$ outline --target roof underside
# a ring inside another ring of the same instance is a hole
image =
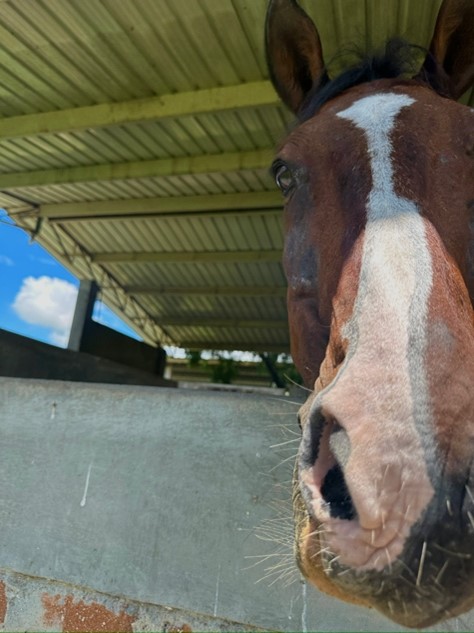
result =
[[[285,300],[285,280],[280,261],[282,246],[281,201],[267,172],[274,148],[291,119],[269,84],[261,41],[267,0],[0,0],[0,203],[16,221],[78,277],[97,279],[105,302],[151,344],[162,343],[202,349],[235,349],[284,352],[289,350]],[[318,24],[327,59],[354,42],[370,50],[395,33],[427,46],[441,0],[307,0],[301,3]],[[473,92],[467,97],[474,106]]]

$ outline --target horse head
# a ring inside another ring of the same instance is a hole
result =
[[[266,51],[270,75],[277,92],[298,117],[298,123],[280,147],[272,170],[285,199],[285,234],[284,265],[288,283],[287,299],[293,359],[311,393],[300,412],[302,439],[295,469],[294,495],[296,559],[304,575],[319,588],[345,600],[372,606],[403,626],[426,626],[468,610],[474,603],[474,317],[473,305],[474,111],[456,102],[474,80],[474,3],[470,0],[443,0],[431,44],[420,71],[409,73],[407,46],[392,39],[382,56],[370,58],[331,80],[326,71],[317,27],[294,0],[271,0],[266,23]]]

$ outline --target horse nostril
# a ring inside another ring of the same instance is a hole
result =
[[[328,511],[332,517],[342,519],[351,520],[356,517],[356,512],[344,475],[344,470],[349,459],[351,447],[349,437],[347,433],[337,422],[333,422],[333,427],[329,439],[329,448],[335,459],[336,464],[329,469],[323,481],[321,489],[321,493],[324,500],[328,505]]]
[[[303,417],[303,429],[299,460],[299,468],[302,485],[309,510],[317,515],[319,511],[334,518],[350,520],[357,518],[358,514],[346,481],[345,473],[351,454],[351,446],[348,433],[337,421],[334,417],[325,412],[319,407],[315,407],[307,420]]]
[[[344,476],[343,471],[338,463],[329,470],[324,479],[321,489],[322,496],[327,505],[328,510],[331,517],[340,519],[351,520],[356,517],[356,512]]]

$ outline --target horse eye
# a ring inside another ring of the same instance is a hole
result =
[[[274,172],[276,184],[285,196],[291,191],[295,183],[294,177],[292,172],[288,166],[284,164],[280,164],[275,170]]]

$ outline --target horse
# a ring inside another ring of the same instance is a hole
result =
[[[284,198],[284,268],[288,284],[287,301],[292,357],[311,394],[298,413],[302,435],[294,472],[293,495],[296,561],[303,575],[318,588],[345,601],[375,608],[390,619],[407,627],[425,627],[470,610],[474,601],[474,110],[457,102],[474,81],[474,0],[443,0],[430,46],[424,50],[392,38],[381,54],[365,58],[331,79],[325,66],[318,28],[295,0],[271,0],[266,11],[265,46],[270,79],[282,100],[296,116],[296,122],[277,151],[271,170]]]

